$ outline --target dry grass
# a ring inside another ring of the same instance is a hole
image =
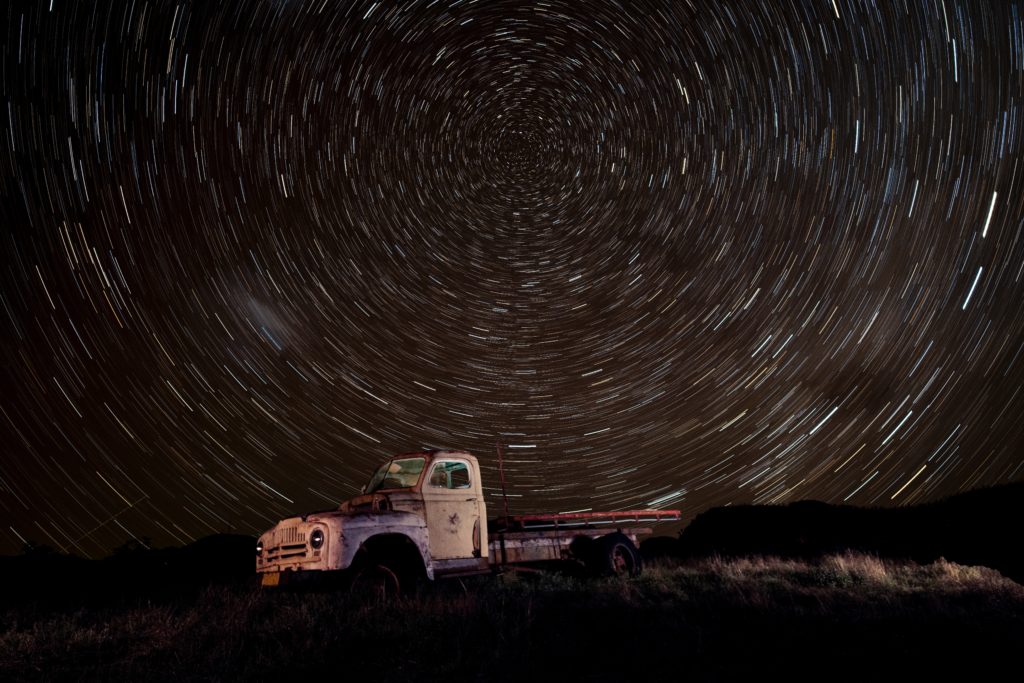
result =
[[[547,574],[533,579],[511,575],[445,583],[419,597],[387,605],[365,605],[336,593],[263,592],[251,587],[212,587],[189,601],[61,612],[24,607],[0,614],[0,680],[108,679],[157,680],[292,679],[301,674],[329,672],[333,677],[366,675],[374,680],[521,680],[573,666],[572,680],[633,679],[643,670],[669,678],[718,679],[771,671],[812,675],[835,660],[847,662],[830,677],[861,671],[863,651],[874,661],[904,662],[915,673],[931,662],[940,672],[951,672],[950,653],[959,653],[966,664],[1009,662],[1024,637],[1024,588],[989,569],[940,562],[924,566],[889,563],[870,556],[846,554],[810,563],[769,558],[713,559],[683,566],[653,565],[639,579],[589,581]]]

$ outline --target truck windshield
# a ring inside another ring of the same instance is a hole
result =
[[[406,488],[415,486],[425,465],[425,459],[421,457],[394,459],[386,463],[377,470],[366,487],[365,493],[371,493],[383,489]]]

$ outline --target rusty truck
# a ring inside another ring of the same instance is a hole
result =
[[[489,520],[478,460],[468,452],[456,450],[433,450],[396,455],[379,466],[360,495],[342,503],[337,509],[283,519],[259,537],[256,548],[256,569],[261,585],[266,587],[328,579],[358,592],[398,595],[427,581],[514,569],[538,569],[570,566],[593,573],[611,575],[636,575],[641,569],[637,537],[652,533],[647,524],[681,519],[679,510],[646,509],[625,511],[508,515]]]

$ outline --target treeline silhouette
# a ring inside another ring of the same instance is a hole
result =
[[[715,508],[699,515],[683,530],[675,542],[658,540],[646,548],[648,555],[686,559],[712,556],[730,557],[765,555],[803,559],[813,559],[847,551],[866,553],[890,559],[929,563],[941,558],[958,564],[987,566],[1020,583],[1024,583],[1024,547],[1020,542],[1020,520],[1024,519],[1024,481],[961,493],[934,503],[898,508],[863,508],[810,501],[795,502],[787,505],[745,505]]]
[[[28,545],[21,556],[0,556],[0,580],[6,588],[0,592],[0,606],[31,602],[58,605],[67,604],[100,605],[123,599],[145,598],[175,600],[213,584],[233,583],[253,576],[255,539],[245,535],[219,534],[203,538],[186,546],[157,549],[149,547],[148,539],[130,540],[104,559],[91,560],[61,553],[47,546]]]
[[[1020,543],[1019,521],[1024,518],[1024,481],[960,494],[935,503],[902,508],[863,508],[806,501],[782,505],[745,505],[715,508],[699,515],[676,537],[655,537],[644,542],[640,549],[647,560],[656,558],[683,561],[714,557],[772,556],[810,560],[849,551],[926,564],[941,558],[958,564],[987,566],[1020,583],[1024,583],[1024,547]],[[123,599],[141,598],[174,600],[210,585],[254,581],[254,537],[220,533],[183,547],[152,549],[146,539],[129,541],[103,560],[88,560],[40,546],[28,546],[22,555],[0,557],[0,606],[24,603],[100,605]]]

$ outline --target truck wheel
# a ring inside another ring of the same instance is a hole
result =
[[[636,548],[630,539],[622,533],[617,532],[601,537],[598,541],[597,565],[595,569],[601,574],[608,576],[617,576],[630,577],[639,575],[641,571],[641,560]]]
[[[374,561],[371,557],[356,566],[349,588],[350,595],[360,600],[382,603],[392,601],[400,595],[402,586],[397,573],[385,564]]]

